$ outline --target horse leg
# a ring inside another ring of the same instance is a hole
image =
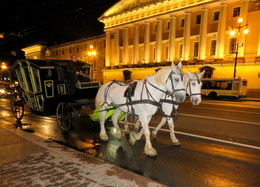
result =
[[[129,112],[125,113],[125,119],[124,128],[123,132],[126,134],[129,134],[129,130],[128,119],[128,113]]]
[[[107,112],[106,111],[102,111],[100,114],[100,139],[104,141],[108,141],[108,136],[106,132],[105,125],[105,117]],[[104,108],[100,109],[103,110],[103,109]]]
[[[143,126],[144,136],[145,134],[145,139],[146,143],[145,144],[145,148],[144,150],[146,155],[149,156],[156,156],[157,154],[156,150],[153,148],[151,143],[150,136],[150,131],[148,125],[151,118],[151,116],[149,117],[144,118],[144,117],[139,116],[139,118]]]
[[[144,133],[143,127],[140,131],[141,132],[135,133],[137,132],[131,132],[130,135],[129,143],[132,145],[134,145],[137,140],[140,140]]]
[[[121,140],[122,139],[122,135],[121,130],[118,124],[118,116],[120,115],[121,111],[121,110],[116,109],[113,115],[112,116],[112,120],[113,124],[116,129],[115,137],[119,140]]]
[[[180,146],[180,144],[178,140],[175,135],[174,130],[174,125],[173,120],[171,117],[168,121],[168,125],[170,130],[170,136],[174,146]]]
[[[165,117],[163,117],[160,123],[152,132],[152,136],[155,137],[156,137],[156,136],[158,132],[165,124],[167,120]]]

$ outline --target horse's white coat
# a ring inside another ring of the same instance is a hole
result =
[[[199,74],[192,73],[188,71],[188,73],[184,75],[184,82],[186,89],[187,94],[190,96],[190,99],[193,105],[199,105],[201,101],[201,90],[202,82],[200,81],[204,74],[204,71]],[[152,131],[152,135],[155,137],[160,129],[164,126],[167,121],[168,125],[170,130],[170,136],[174,146],[179,146],[180,144],[174,133],[174,125],[173,120],[174,119],[170,118],[163,117],[161,121],[157,127]],[[130,143],[133,144],[142,137],[143,133],[143,129],[141,129],[139,133],[134,133],[133,131],[130,135]],[[162,111],[167,115],[171,115],[173,107],[172,104],[168,103],[162,103]],[[174,105],[175,110],[177,110],[179,105]],[[167,99],[172,99],[168,95]]]
[[[181,90],[174,93],[175,97],[178,102],[182,102],[186,99],[186,94],[184,84],[180,70],[183,64],[179,63],[177,68],[173,63],[171,67],[167,68],[160,69],[156,74],[149,76],[145,79],[138,81],[132,101],[138,101],[142,99],[148,99],[157,102],[164,96],[166,91],[173,93],[174,90]],[[100,137],[103,141],[107,141],[108,137],[106,132],[104,123],[105,123],[106,108],[110,105],[114,105],[114,106],[126,103],[126,98],[124,97],[124,93],[128,86],[126,85],[122,86],[111,82],[109,82],[102,86],[101,86],[96,96],[96,108],[101,107],[100,120],[100,124],[101,128],[100,133]],[[148,125],[152,116],[157,111],[158,107],[154,105],[146,103],[132,105],[132,106],[142,125],[144,130],[143,130],[145,137],[146,142],[144,151],[146,155],[152,156],[156,156],[157,154],[156,150],[152,146],[150,139],[150,133]],[[118,117],[121,111],[126,112],[131,112],[131,107],[127,107],[125,104],[117,108],[112,116],[112,121],[117,131],[115,135],[117,138],[121,139],[122,134],[117,122]],[[151,86],[149,83],[150,83],[156,87]],[[151,95],[148,95],[150,91]],[[168,77],[171,76],[171,79]],[[143,85],[146,84],[146,87]]]

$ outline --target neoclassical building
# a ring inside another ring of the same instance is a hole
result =
[[[225,0],[221,1],[205,0],[121,0],[110,8],[99,17],[99,21],[104,23],[106,45],[104,77],[105,82],[112,79],[116,79],[123,80],[122,70],[129,70],[133,79],[140,79],[149,74],[154,73],[154,70],[160,66],[168,65],[172,62],[182,61],[185,65],[184,69],[189,70],[194,72],[205,66],[214,69],[212,77],[233,77],[236,69],[236,77],[248,78],[248,88],[253,92],[260,93],[260,24],[258,24],[260,16],[260,1],[238,0]],[[244,33],[246,29],[249,29],[249,33]]]
[[[91,64],[91,76],[92,80],[103,81],[103,74],[102,70],[104,69],[105,65],[105,34],[96,36],[82,39],[64,43],[57,45],[52,46],[48,46],[42,43],[33,44],[29,46],[22,49],[25,53],[26,59],[53,59],[66,60],[70,60],[73,55],[79,60],[86,63]]]

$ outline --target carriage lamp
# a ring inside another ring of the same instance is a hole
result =
[[[243,47],[243,43],[241,46],[239,46],[239,40],[241,29],[245,28],[243,31],[244,34],[248,34],[249,32],[249,30],[247,28],[248,24],[242,25],[240,24],[243,22],[243,18],[240,18],[236,21],[238,22],[238,26],[237,26],[234,31],[234,29],[231,30],[229,34],[231,35],[229,36],[236,36],[235,54],[234,65],[234,71],[233,78],[237,77],[236,76],[236,70],[237,62],[239,47],[242,47]]]

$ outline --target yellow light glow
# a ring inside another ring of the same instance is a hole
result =
[[[230,30],[230,35],[233,36],[237,33],[233,30],[231,32]]]
[[[244,35],[245,34],[248,34],[250,32],[248,31],[250,30],[247,29],[243,30]]]
[[[37,59],[37,56],[32,57],[35,59]]]
[[[90,52],[88,52],[88,55],[91,56],[93,54]]]
[[[92,55],[96,55],[96,51],[92,51]]]
[[[93,45],[90,45],[90,48],[93,49]]]
[[[243,18],[239,18],[238,21],[238,23],[242,23],[243,22]]]

